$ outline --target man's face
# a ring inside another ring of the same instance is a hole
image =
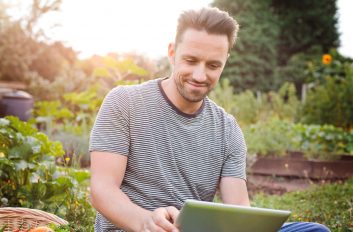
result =
[[[184,33],[181,40],[176,47],[172,44],[169,47],[168,53],[170,61],[173,67],[172,77],[179,93],[187,102],[198,102],[203,100],[210,91],[214,88],[218,81],[222,72],[228,56],[228,40],[226,35],[209,34],[205,31],[200,31],[193,29],[187,29]]]

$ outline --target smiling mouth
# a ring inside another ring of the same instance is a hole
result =
[[[193,86],[194,87],[200,88],[204,88],[208,86],[206,83],[199,83],[191,81],[187,81],[188,84]]]

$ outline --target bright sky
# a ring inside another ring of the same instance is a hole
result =
[[[352,25],[353,21],[353,1],[351,0],[338,0],[338,11],[339,27],[341,46],[340,45],[339,51],[344,55],[353,58],[353,29]]]
[[[83,56],[89,56],[96,53],[103,55],[111,52],[134,51],[155,58],[166,55],[167,51],[168,43],[174,39],[175,30],[178,16],[183,10],[191,8],[198,8],[209,4],[212,0],[148,0],[150,1],[139,0],[63,0],[62,11],[53,18],[53,21],[59,22],[63,25],[53,30],[47,35],[57,38],[62,41],[67,41],[68,45],[72,45],[74,49],[81,52]]]
[[[174,38],[176,24],[179,13],[186,9],[193,8],[197,8],[209,5],[213,0],[151,0],[147,1],[141,0],[63,0],[61,12],[54,14],[47,15],[43,21],[43,26],[46,30],[46,34],[51,38],[65,42],[65,44],[74,48],[74,50],[80,52],[80,57],[87,57],[95,54],[104,55],[110,52],[120,52],[133,51],[154,58],[166,56],[168,43]],[[353,0],[338,0],[339,29],[341,44],[339,51],[343,54],[353,58],[353,30],[351,24],[353,21]],[[48,25],[53,25],[58,22],[60,25],[50,29]],[[31,2],[31,0],[20,0],[22,6],[25,2]]]

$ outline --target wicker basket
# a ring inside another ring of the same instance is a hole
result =
[[[34,228],[40,226],[44,226],[53,223],[57,225],[67,225],[68,222],[53,214],[39,210],[35,209],[24,208],[16,207],[5,207],[0,209],[0,230],[4,225],[8,225],[6,227],[5,232],[9,232],[19,228],[22,224],[22,229]]]

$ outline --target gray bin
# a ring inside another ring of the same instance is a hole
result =
[[[13,116],[17,116],[20,120],[24,121],[28,121],[28,120],[31,116],[31,112],[33,108],[33,97],[28,93],[23,91],[13,90],[6,89],[5,91],[3,88],[1,92],[0,90],[0,117],[3,117],[11,115]]]

